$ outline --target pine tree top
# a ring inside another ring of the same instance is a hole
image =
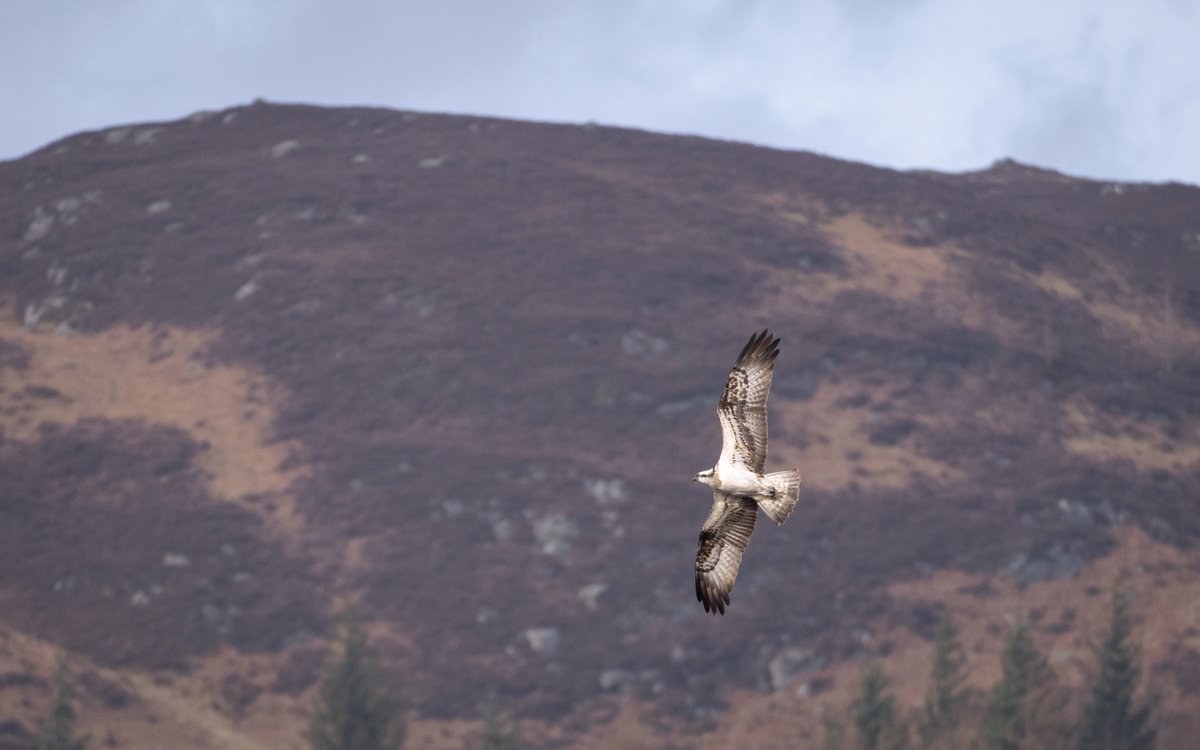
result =
[[[358,619],[352,615],[346,618],[340,628],[337,645],[340,652],[328,665],[314,704],[309,730],[309,741],[313,750],[395,750],[403,745],[404,732],[403,709],[396,690],[383,673],[376,657],[369,647],[366,633]]]
[[[1140,673],[1138,644],[1133,640],[1128,593],[1113,590],[1109,626],[1101,640],[1091,647],[1096,661],[1095,673],[1090,686],[1090,696],[1082,711],[1078,731],[1078,748],[1090,750],[1149,750],[1154,747],[1156,733],[1150,722],[1151,706],[1135,707],[1134,698]]]
[[[1052,737],[1056,742],[1061,741],[1061,723],[1057,716],[1062,707],[1061,697],[1056,695],[1054,674],[1036,646],[1026,623],[1019,622],[1010,627],[1001,656],[1002,677],[991,692],[984,720],[983,735],[985,746],[991,750],[1021,750],[1050,745],[1041,740],[1045,737]]]
[[[965,651],[958,638],[958,630],[949,612],[945,612],[939,622],[934,638],[934,653],[930,671],[929,684],[919,725],[920,735],[927,746],[937,739],[953,733],[960,724],[964,705],[970,692],[963,687],[966,677],[965,667],[966,659]]]
[[[503,707],[495,692],[490,692],[481,708],[483,721],[482,746],[484,750],[521,750],[524,744],[516,728],[512,725],[508,713]]]
[[[37,722],[39,730],[36,742],[38,750],[86,750],[88,737],[76,737],[74,733],[75,710],[72,702],[74,697],[74,686],[70,679],[68,662],[64,656],[60,656],[54,676],[54,692],[49,713]]]
[[[872,662],[865,667],[862,674],[859,696],[852,706],[853,721],[857,731],[858,745],[863,750],[883,750],[898,740],[898,736],[903,730],[897,721],[894,698],[888,691],[889,683],[878,664]]]

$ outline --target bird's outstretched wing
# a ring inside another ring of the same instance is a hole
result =
[[[723,443],[718,464],[742,464],[757,474],[762,474],[767,454],[767,426],[766,403],[769,394],[775,360],[779,353],[778,346],[780,340],[765,330],[749,339],[731,370],[718,405],[718,416],[722,427]]]
[[[724,614],[726,605],[730,602],[730,592],[735,581],[743,552],[753,532],[757,514],[757,507],[754,500],[715,490],[713,498],[713,505],[699,535],[699,547],[696,563],[696,593],[706,612]]]

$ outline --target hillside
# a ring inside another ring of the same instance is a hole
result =
[[[1185,185],[1101,184],[1006,161],[966,175],[891,171],[808,154],[602,127],[550,125],[368,109],[256,105],[73,136],[0,166],[0,639],[0,716],[29,729],[45,703],[55,647],[68,650],[90,675],[81,688],[83,725],[122,748],[165,736],[195,748],[301,747],[303,720],[337,613],[355,603],[416,714],[410,747],[459,747],[489,687],[499,691],[540,746],[722,746],[753,733],[764,748],[816,729],[821,712],[847,702],[862,656],[880,656],[909,707],[920,704],[936,613],[948,605],[963,625],[974,684],[990,686],[1007,618],[1027,618],[1064,681],[1078,685],[1116,580],[1132,585],[1148,680],[1163,694],[1166,732],[1197,731],[1200,673],[1200,189]],[[771,468],[802,468],[802,503],[783,529],[760,523],[725,618],[707,617],[693,596],[692,556],[710,497],[690,477],[713,462],[720,442],[713,407],[731,360],[751,332],[769,326],[784,338],[771,403]]]

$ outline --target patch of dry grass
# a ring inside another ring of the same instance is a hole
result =
[[[256,673],[265,678],[263,660],[280,657],[249,657],[229,649],[199,663],[197,671],[184,675],[175,672],[153,673],[112,670],[97,666],[79,655],[69,655],[70,672],[76,687],[77,733],[92,735],[93,744],[103,744],[111,735],[121,747],[187,747],[199,750],[266,750],[270,748],[302,747],[297,729],[303,727],[301,711],[297,709],[296,699],[266,693],[253,705],[254,711],[244,724],[222,710],[219,697],[220,679],[236,670],[237,674]],[[19,662],[24,672],[50,684],[60,652],[53,644],[0,626],[0,653],[8,654],[14,666]],[[49,707],[50,693],[33,684],[0,690],[0,714],[20,721],[31,729]],[[122,706],[109,705],[91,692],[78,676],[86,672],[113,685],[129,696]]]
[[[1191,418],[1178,428],[1175,437],[1169,436],[1161,427],[1125,417],[1116,417],[1102,414],[1089,403],[1077,399],[1066,405],[1065,414],[1072,431],[1065,441],[1065,447],[1073,453],[1099,460],[1125,459],[1130,461],[1141,470],[1187,471],[1200,464],[1200,420]]]
[[[804,211],[780,210],[777,215],[785,221],[819,229],[837,244],[840,256],[846,267],[837,274],[822,278],[822,284],[806,286],[806,293],[829,299],[844,291],[871,291],[897,300],[912,301],[925,294],[928,288],[944,283],[950,275],[948,260],[955,250],[946,246],[913,247],[892,236],[886,229],[871,222],[860,214],[847,214],[816,223],[810,214]]]
[[[922,475],[946,481],[957,481],[963,477],[956,468],[921,455],[914,450],[909,437],[889,446],[871,441],[870,434],[878,416],[865,405],[857,407],[847,406],[846,400],[866,391],[866,386],[852,381],[822,382],[810,400],[797,402],[778,397],[771,400],[772,420],[778,437],[772,440],[768,469],[773,470],[794,466],[801,468],[804,485],[830,491],[844,489],[853,482],[866,487],[897,488],[909,485],[914,475]],[[801,437],[802,442],[790,438]]]
[[[130,419],[177,427],[206,447],[198,461],[215,496],[247,507],[290,534],[298,533],[303,525],[288,489],[305,471],[283,466],[294,445],[270,439],[280,385],[244,367],[205,364],[204,352],[216,332],[147,327],[135,329],[121,326],[91,335],[25,331],[13,321],[0,322],[0,340],[19,346],[30,356],[28,369],[0,372],[0,396],[5,434],[9,439],[34,440],[42,423],[72,424],[83,418]],[[251,496],[269,496],[273,502],[274,511],[247,500]],[[29,389],[51,389],[57,395],[30,396]]]
[[[765,303],[768,311],[776,309],[783,313],[794,313],[797,304],[828,303],[843,292],[869,292],[903,305],[919,306],[932,316],[947,323],[986,331],[1012,343],[1022,336],[1022,326],[973,290],[958,262],[966,257],[965,251],[950,243],[915,246],[904,242],[902,229],[855,213],[823,218],[818,210],[800,209],[768,200],[767,205],[784,221],[820,231],[832,242],[844,266],[835,271],[819,272],[771,268],[771,277],[776,283],[775,293]]]
[[[1095,270],[1101,282],[1090,284],[1087,296],[1073,281],[1051,272],[1028,275],[1033,284],[1064,299],[1078,301],[1100,322],[1106,334],[1132,344],[1169,371],[1183,353],[1200,350],[1200,329],[1177,311],[1169,283],[1158,293],[1150,294],[1139,290],[1111,263],[1098,262]]]

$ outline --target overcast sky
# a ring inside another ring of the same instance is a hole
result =
[[[588,121],[739,140],[903,168],[977,169],[1005,156],[1084,177],[1200,183],[1200,2],[1192,0],[1002,0],[574,0],[287,1],[211,0],[0,0],[0,159],[14,158],[70,133],[130,122],[179,118],[196,110],[222,108],[254,100],[370,105],[570,122]]]

